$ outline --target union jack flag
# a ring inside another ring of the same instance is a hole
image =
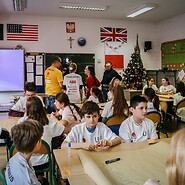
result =
[[[100,38],[101,42],[123,42],[127,43],[127,30],[124,28],[117,28],[105,27],[101,27],[100,30]]]

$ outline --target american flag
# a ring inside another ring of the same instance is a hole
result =
[[[100,30],[100,38],[102,42],[123,42],[127,43],[127,30],[124,28],[117,28],[105,27],[101,27]]]
[[[38,25],[19,24],[7,24],[7,40],[20,41],[38,41]]]

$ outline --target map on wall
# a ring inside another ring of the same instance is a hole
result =
[[[169,70],[180,70],[185,67],[185,39],[181,39],[183,40],[178,40],[167,42],[162,43],[161,46],[161,50],[162,66],[163,70],[165,68]]]

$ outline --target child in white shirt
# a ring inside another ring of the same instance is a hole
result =
[[[84,123],[74,126],[71,131],[67,136],[65,140],[65,143],[71,143],[71,147],[74,148],[81,148],[87,150],[94,150],[98,147],[100,147],[113,146],[121,143],[121,139],[112,132],[106,125],[102,123],[98,123],[99,113],[99,107],[96,103],[89,101],[85,103],[84,104],[82,108],[82,114],[84,117]]]
[[[132,96],[130,103],[130,111],[132,114],[132,116],[123,121],[123,122],[120,127],[119,131],[119,135],[123,140],[125,142],[138,142],[145,141],[149,139],[155,139],[157,138],[156,131],[154,124],[151,120],[145,117],[145,116],[147,113],[147,102],[146,98],[138,95],[137,95],[133,97]]]
[[[93,86],[90,91],[90,95],[91,94],[89,98],[88,97],[88,101],[92,101],[96,103],[103,103],[103,98],[101,90],[97,87],[95,86]]]

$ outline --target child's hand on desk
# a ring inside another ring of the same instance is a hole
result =
[[[104,140],[100,140],[96,145],[96,146],[101,147],[111,146],[111,142],[107,141],[109,140],[102,139]]]
[[[82,148],[86,150],[92,151],[95,150],[95,145],[92,143],[82,143]]]

